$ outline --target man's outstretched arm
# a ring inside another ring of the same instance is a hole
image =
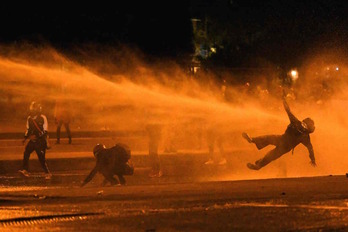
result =
[[[309,157],[311,161],[311,165],[314,166],[316,166],[316,162],[314,152],[313,147],[311,143],[310,139],[308,136],[308,140],[307,140],[303,143],[307,148],[309,153]]]
[[[81,187],[82,187],[87,184],[87,183],[91,181],[98,171],[98,166],[96,165],[95,167],[89,174],[86,178],[81,185]]]
[[[314,157],[314,152],[311,142],[308,147],[307,145],[307,148],[309,152],[309,158],[310,156],[312,166],[316,166],[315,155]]]
[[[283,96],[283,104],[284,108],[288,115],[290,122],[297,122],[299,121],[296,116],[292,113],[288,104],[286,100],[285,96]]]

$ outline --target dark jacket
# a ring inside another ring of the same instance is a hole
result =
[[[290,120],[290,123],[287,128],[285,132],[282,136],[284,137],[283,141],[285,141],[282,145],[289,151],[294,148],[300,143],[301,143],[305,146],[306,146],[309,152],[309,156],[312,162],[315,163],[315,159],[313,147],[310,140],[310,133],[303,122],[296,118],[292,112],[291,112],[289,107],[286,101],[284,99],[283,104],[285,109],[287,113]]]
[[[97,159],[95,167],[93,169],[83,182],[82,186],[88,183],[98,172],[102,174],[106,179],[112,183],[114,182],[113,177],[114,175],[118,175],[120,179],[124,175],[132,175],[134,170],[128,165],[128,161],[130,160],[131,156],[131,152],[128,146],[124,144],[118,143],[113,147],[103,150],[99,152],[96,158]]]
[[[26,138],[30,137],[29,138],[34,141],[35,141],[38,139],[46,139],[48,127],[47,119],[45,115],[40,114],[36,116],[28,116],[26,124],[27,129],[24,136]]]

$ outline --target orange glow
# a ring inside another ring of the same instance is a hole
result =
[[[243,179],[248,178],[274,177],[286,167],[288,176],[298,176],[336,174],[346,172],[348,165],[348,160],[345,155],[348,146],[345,142],[348,133],[347,108],[347,83],[336,83],[326,91],[332,91],[330,98],[324,98],[321,90],[328,85],[324,76],[320,83],[315,74],[323,64],[310,61],[305,64],[306,69],[301,69],[301,77],[294,86],[296,98],[288,100],[294,114],[300,119],[310,116],[315,122],[317,129],[311,137],[317,159],[318,168],[310,168],[307,150],[300,144],[295,150],[295,155],[286,154],[261,172],[251,172],[244,166],[248,162],[253,162],[267,153],[268,148],[260,151],[243,140],[241,134],[244,130],[254,136],[266,134],[282,134],[288,124],[288,119],[282,107],[281,96],[268,93],[278,88],[276,81],[266,92],[264,86],[257,88],[255,83],[251,82],[247,85],[233,86],[229,84],[224,87],[212,82],[210,74],[202,74],[197,78],[191,79],[188,74],[171,63],[167,65],[148,66],[133,54],[127,59],[121,60],[116,64],[110,62],[92,59],[83,66],[48,48],[48,49],[19,53],[14,52],[0,57],[1,90],[3,94],[1,101],[3,105],[11,101],[13,105],[27,107],[30,101],[39,99],[44,101],[43,108],[49,119],[54,110],[51,104],[58,98],[69,98],[74,105],[75,125],[84,130],[98,130],[106,125],[112,130],[133,130],[142,131],[148,123],[159,123],[164,127],[163,138],[164,143],[167,136],[173,139],[178,150],[208,149],[205,140],[207,128],[212,127],[225,136],[225,151],[239,151],[232,157],[234,169],[226,173],[227,178]],[[25,113],[22,108],[12,115],[10,125],[1,124],[0,128],[3,132],[17,124],[18,130],[23,131],[23,119]],[[347,76],[347,65],[342,60],[339,64],[341,76]],[[260,76],[255,76],[254,80],[262,80]],[[8,114],[2,113],[0,117],[6,118]],[[225,79],[232,78],[226,74]],[[224,95],[220,92],[224,88]],[[226,102],[226,95],[230,100]],[[200,141],[202,146],[198,149]],[[247,155],[242,151],[248,151]]]
[[[298,75],[298,71],[296,70],[291,70],[290,73],[292,80],[295,81],[297,80],[299,76]]]

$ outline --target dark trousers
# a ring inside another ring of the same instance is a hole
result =
[[[125,181],[124,175],[133,175],[134,173],[134,168],[131,164],[127,162],[127,163],[115,165],[113,172],[103,172],[103,174],[105,178],[103,182],[103,186],[104,186],[109,182],[112,184],[110,185],[115,185],[119,183],[122,184],[122,185],[126,184],[126,179]],[[114,177],[114,175],[117,175],[119,180],[119,182]]]
[[[40,163],[45,173],[49,173],[49,172],[45,157],[46,149],[46,141],[42,139],[41,139],[34,142],[35,141],[30,140],[26,146],[24,153],[23,165],[23,169],[27,171],[28,171],[29,167],[29,160],[30,154],[34,151],[35,151],[38,157]]]
[[[69,126],[69,123],[66,123],[60,120],[59,122],[58,120],[57,131],[57,141],[60,141],[60,137],[61,127],[64,123],[64,126],[66,130],[69,140],[70,143],[71,141],[71,134]]]
[[[149,156],[153,172],[154,171],[160,171],[160,161],[158,153],[158,142],[156,141],[151,141],[150,139],[149,146]]]
[[[293,148],[288,145],[286,137],[282,135],[264,135],[266,136],[253,137],[252,139],[258,149],[261,149],[269,145],[273,145],[276,146],[276,147],[268,152],[264,157],[260,159],[255,162],[256,165],[261,168],[265,166],[271,162],[277,159],[283,155],[291,150]]]
[[[224,154],[223,142],[223,138],[221,136],[215,137],[208,136],[208,141],[209,155],[213,160],[218,161],[223,158],[225,157]],[[215,144],[218,147],[219,151],[219,153],[217,154],[214,153]]]

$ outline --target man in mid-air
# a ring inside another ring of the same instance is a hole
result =
[[[270,151],[262,158],[256,161],[255,164],[249,163],[247,165],[248,168],[254,170],[258,170],[265,166],[271,162],[279,158],[286,153],[294,149],[297,145],[301,143],[306,146],[309,152],[309,157],[311,161],[311,166],[316,166],[316,163],[314,154],[313,147],[310,140],[310,134],[314,132],[315,129],[314,122],[311,118],[307,118],[302,121],[298,120],[290,110],[285,98],[285,94],[283,94],[283,104],[286,111],[290,120],[290,123],[287,128],[284,134],[280,135],[268,135],[256,137],[250,137],[246,132],[242,133],[243,138],[244,138],[250,143],[254,143],[259,150],[269,145],[277,146]]]
[[[131,156],[131,152],[128,146],[120,143],[110,148],[106,148],[104,144],[98,144],[94,147],[93,152],[96,159],[96,164],[94,168],[86,178],[83,182],[81,186],[82,187],[92,180],[92,179],[96,174],[97,172],[101,173],[104,177],[103,186],[105,186],[109,181],[111,185],[115,185],[119,184],[125,185],[126,181],[123,175],[133,175],[134,171],[134,168],[130,161]],[[119,180],[115,179],[114,175],[117,175]]]

